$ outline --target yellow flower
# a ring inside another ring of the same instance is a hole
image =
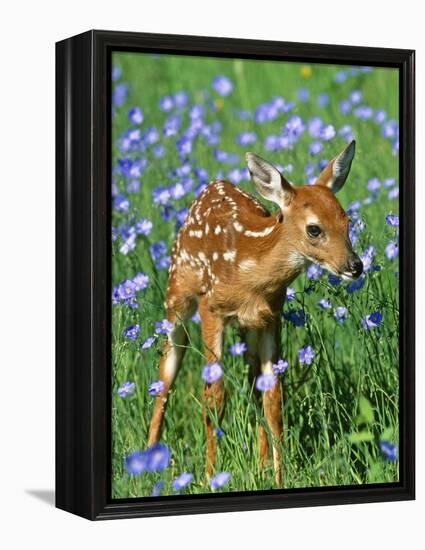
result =
[[[223,99],[219,98],[217,98],[214,103],[215,103],[216,110],[218,111],[222,109],[224,105],[224,103]]]
[[[300,74],[303,78],[307,79],[308,78],[312,75],[312,71],[311,67],[307,65],[303,65],[300,70]]]

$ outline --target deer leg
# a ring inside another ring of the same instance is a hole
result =
[[[255,381],[257,377],[261,372],[261,365],[259,353],[259,331],[256,329],[249,329],[244,332],[245,342],[247,346],[247,350],[245,353],[245,360],[249,367],[249,383],[251,387],[254,386],[253,391],[256,400],[260,405],[261,401],[261,392],[258,391],[255,386]],[[260,468],[264,468],[268,453],[268,443],[266,430],[260,425],[258,429],[259,460]]]
[[[164,384],[164,389],[156,398],[153,412],[150,424],[148,438],[148,446],[155,444],[160,439],[161,431],[169,390],[175,378],[184,356],[187,342],[187,335],[184,327],[172,312],[167,315],[169,321],[173,323],[173,327],[169,334],[163,349],[163,353],[160,360],[159,377]]]
[[[272,389],[268,390],[263,393],[263,405],[264,415],[272,436],[272,445],[273,461],[276,484],[282,486],[281,459],[281,446],[283,435],[282,397],[280,380],[275,383]],[[273,374],[272,365],[278,360],[280,351],[280,320],[276,319],[269,327],[260,330],[259,347],[259,352],[261,364],[261,370],[263,374]]]
[[[204,390],[204,401],[203,416],[206,432],[206,475],[208,479],[212,475],[214,466],[216,438],[214,434],[215,420],[220,422],[224,412],[225,398],[223,377],[210,384],[206,383]],[[212,363],[221,361],[222,351],[223,323],[221,318],[212,313],[208,308],[206,301],[201,300],[199,310],[202,327],[202,334],[204,345],[204,352],[206,363]]]

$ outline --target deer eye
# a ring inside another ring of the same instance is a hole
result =
[[[319,226],[315,225],[308,225],[307,228],[307,233],[309,237],[313,238],[317,238],[322,232]]]

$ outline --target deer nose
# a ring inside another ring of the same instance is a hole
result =
[[[361,260],[357,255],[354,255],[349,259],[348,264],[349,270],[353,276],[353,277],[357,278],[362,274],[363,270],[363,264]]]

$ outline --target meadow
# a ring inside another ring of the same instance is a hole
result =
[[[398,72],[392,69],[158,55],[117,52],[113,54],[112,95],[112,498],[125,498],[163,495],[276,489],[272,465],[259,469],[256,425],[265,422],[252,394],[236,328],[226,327],[222,364],[228,399],[222,424],[216,426],[217,454],[215,484],[204,478],[205,437],[202,417],[203,359],[198,316],[186,323],[190,339],[184,362],[169,397],[161,444],[153,458],[146,453],[147,433],[153,404],[162,342],[167,336],[163,305],[171,245],[192,201],[209,181],[222,177],[256,196],[244,162],[245,151],[253,151],[276,165],[294,184],[311,184],[323,168],[353,137],[358,148],[348,181],[337,197],[350,216],[350,237],[364,264],[364,274],[354,283],[346,283],[313,265],[290,286],[282,313],[282,359],[289,364],[278,380],[282,384],[285,433],[282,452],[284,488],[298,488],[396,482],[398,478],[399,325],[398,232]]]

